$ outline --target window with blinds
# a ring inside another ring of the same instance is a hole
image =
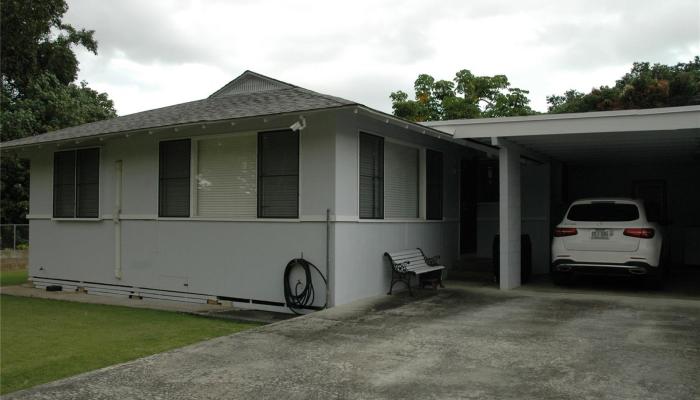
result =
[[[419,218],[419,149],[390,142],[386,142],[384,149],[384,214],[385,218]]]
[[[429,220],[441,220],[443,216],[443,153],[427,149],[426,152],[426,218]]]
[[[263,132],[258,133],[258,218],[298,218],[299,176],[299,133],[291,130]]]
[[[365,219],[379,219],[384,218],[384,139],[380,137],[364,133],[360,133],[359,192],[359,217]]]
[[[97,218],[99,211],[99,148],[93,148],[58,152],[54,153],[53,209],[53,217],[58,218]]]
[[[196,215],[204,217],[256,218],[257,196],[257,137],[253,134],[242,134],[223,138],[206,139],[197,141],[196,208]]]
[[[159,155],[159,217],[189,217],[190,211],[190,175],[191,141],[188,139],[165,141],[160,142]]]

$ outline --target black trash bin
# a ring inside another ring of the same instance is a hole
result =
[[[530,237],[526,234],[521,234],[521,283],[527,283],[530,279],[532,271],[532,247]],[[500,235],[497,234],[494,238],[492,246],[493,274],[496,282],[499,282],[500,274]]]

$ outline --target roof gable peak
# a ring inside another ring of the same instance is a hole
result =
[[[284,82],[280,81],[252,71],[247,70],[218,90],[209,96],[210,98],[227,96],[232,95],[248,93],[254,93],[266,91],[275,90],[295,88],[297,86]]]

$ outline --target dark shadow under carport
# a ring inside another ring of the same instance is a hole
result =
[[[598,276],[577,276],[569,285],[555,285],[547,274],[541,274],[533,275],[529,281],[523,283],[520,289],[556,293],[579,293],[615,295],[626,295],[661,298],[694,299],[700,300],[700,266],[682,265],[672,265],[663,287],[649,287],[648,283],[638,277]],[[476,287],[486,287],[497,288],[492,259],[465,256],[458,262],[456,266],[446,272],[448,279],[454,281],[463,283]]]
[[[485,245],[479,246],[476,256],[487,257],[492,239],[500,230],[500,287],[505,290],[520,285],[520,234],[527,234],[532,238],[534,274],[542,274],[548,271],[551,230],[561,219],[568,205],[574,200],[595,197],[621,197],[642,199],[654,209],[664,227],[664,243],[671,256],[671,278],[667,290],[660,293],[694,295],[700,282],[693,266],[700,266],[700,184],[700,105],[639,110],[628,110],[469,120],[438,121],[427,123],[431,127],[451,133],[456,138],[498,146],[499,199],[483,205],[483,225],[477,234]],[[478,260],[471,259],[454,267],[453,275],[474,281],[488,283],[480,273]],[[580,287],[595,286],[595,281],[614,281],[607,279],[585,279]],[[613,291],[617,284],[600,283]],[[535,283],[543,284],[548,279],[540,277]],[[627,285],[627,280],[620,280],[620,289]]]

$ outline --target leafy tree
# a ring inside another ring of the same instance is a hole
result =
[[[613,87],[603,86],[592,89],[590,93],[586,94],[573,90],[566,91],[563,95],[553,95],[547,97],[549,113],[560,113],[652,108],[700,104],[700,57],[696,57],[687,63],[679,63],[674,66],[659,64],[652,65],[647,62],[635,62],[630,71],[617,81]]]
[[[402,91],[393,92],[390,96],[394,115],[414,121],[423,121],[468,118],[493,117],[535,114],[529,105],[528,91],[511,87],[506,75],[484,76],[475,76],[467,69],[457,72],[453,80],[435,80],[432,76],[425,74],[419,75],[414,84],[415,100],[408,100],[408,94]]]
[[[0,6],[1,57],[0,62],[1,81],[0,106],[0,137],[3,142],[10,140],[116,116],[113,104],[106,94],[97,92],[89,88],[86,82],[75,83],[78,71],[78,60],[73,50],[73,46],[82,46],[97,55],[97,43],[94,37],[94,31],[79,30],[61,21],[68,8],[65,0],[3,0]],[[27,162],[9,154],[2,154],[0,220],[4,223],[21,223],[25,221],[28,204],[28,187],[29,179]]]

